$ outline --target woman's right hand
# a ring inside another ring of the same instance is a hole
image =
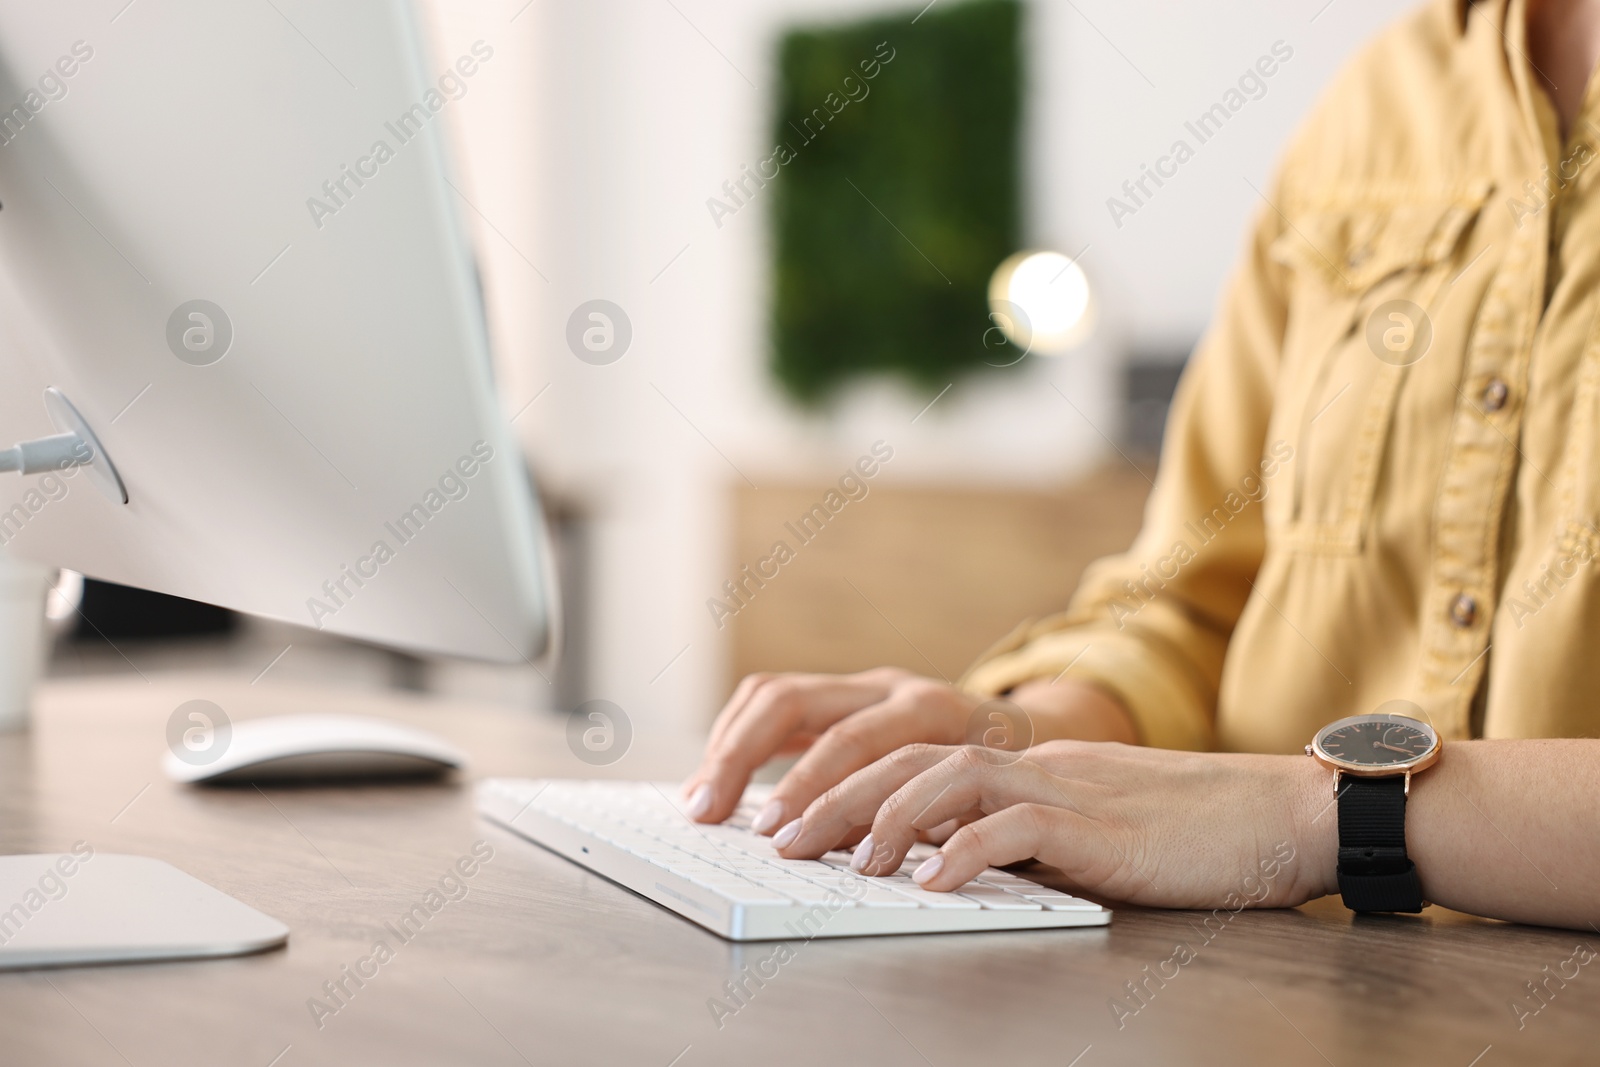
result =
[[[1066,679],[1025,683],[999,703],[974,696],[945,683],[896,668],[879,668],[849,675],[753,674],[742,680],[717,719],[701,765],[685,784],[689,815],[698,822],[718,823],[732,814],[754,771],[774,757],[801,753],[799,761],[781,778],[753,825],[757,833],[770,834],[801,814],[811,802],[852,774],[908,744],[980,744],[1008,749],[1055,739],[1138,741],[1136,730],[1120,702],[1096,687]]]

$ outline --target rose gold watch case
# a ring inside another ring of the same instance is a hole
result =
[[[1378,778],[1404,775],[1407,796],[1412,775],[1428,769],[1438,761],[1442,750],[1442,741],[1437,732],[1430,724],[1408,716],[1384,713],[1373,713],[1342,718],[1321,728],[1305,750],[1307,754],[1334,771],[1334,788],[1337,793],[1341,776],[1347,774],[1357,777]],[[1431,737],[1432,742],[1427,751],[1411,759],[1380,766],[1357,764],[1329,754],[1322,746],[1323,737],[1331,732],[1353,724],[1371,722],[1413,726]]]

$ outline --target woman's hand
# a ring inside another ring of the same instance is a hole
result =
[[[1108,744],[1057,741],[1017,754],[970,746],[910,745],[850,776],[778,833],[774,842],[786,858],[814,858],[871,828],[856,850],[854,865],[865,874],[896,872],[919,832],[955,819],[966,821],[913,875],[926,889],[955,890],[984,869],[1036,858],[1060,869],[1077,889],[1096,897],[1151,906],[1194,908],[1295,905],[1333,891],[1337,829],[1331,774],[1309,759],[1287,756],[1197,754]]]
[[[1101,690],[1071,679],[1024,684],[1003,701],[985,701],[950,686],[897,668],[882,668],[851,675],[754,674],[744,678],[718,717],[700,767],[685,783],[689,815],[700,822],[719,822],[732,813],[753,772],[775,756],[804,753],[777,785],[753,826],[758,833],[771,833],[800,813],[819,796],[854,773],[908,744],[923,743],[950,745],[980,741],[992,748],[1020,748],[1044,739],[1064,737],[1134,741],[1137,736],[1122,704]]]
[[[894,668],[883,668],[850,675],[754,674],[743,679],[716,720],[701,766],[685,783],[689,815],[701,822],[720,822],[733,811],[753,772],[775,756],[804,753],[773,790],[770,800],[753,824],[757,832],[769,833],[794,817],[818,796],[853,773],[902,746],[921,741],[956,745],[965,739],[968,721],[980,702],[950,686]]]

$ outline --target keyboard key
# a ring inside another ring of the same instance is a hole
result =
[[[915,908],[919,903],[906,895],[886,888],[868,887],[864,892],[857,890],[850,894],[860,906],[894,908]]]
[[[817,880],[812,883],[825,890],[849,897],[859,897],[861,890],[854,880],[840,879],[838,880]]]
[[[776,868],[770,868],[764,871],[751,872],[752,879],[761,883],[777,886],[786,884],[799,885],[811,884],[809,881],[792,872]]]
[[[1006,888],[1033,889],[1043,889],[1038,883],[1009,873],[990,870],[980,873],[974,880],[981,883]]]
[[[897,883],[887,887],[894,893],[905,896],[922,907],[941,909],[970,910],[978,910],[982,907],[978,902],[953,893],[928,891],[916,886],[908,880],[905,886]]]
[[[986,910],[1038,911],[1043,910],[1040,904],[997,887],[973,883],[969,883],[958,890],[961,895],[977,902]]]
[[[1034,897],[1026,898],[1040,904],[1048,910],[1057,911],[1098,912],[1102,910],[1101,906],[1089,901],[1068,896],[1061,898],[1040,898]]]
[[[683,877],[692,879],[720,875],[724,873],[712,866],[693,863],[674,863],[666,868],[673,873]]]
[[[630,850],[633,854],[658,866],[665,865],[684,859],[687,855],[680,851],[661,848],[642,848],[637,850]]]
[[[831,905],[838,904],[844,907],[850,907],[859,902],[836,891],[807,883],[803,888],[784,887],[781,891],[802,904],[827,904]]]
[[[822,867],[822,869],[805,871],[805,880],[820,886],[842,886],[846,888],[856,885],[861,881],[861,875],[855,875],[847,870],[836,870],[832,867]],[[798,872],[790,872],[798,876]]]
[[[801,879],[779,879],[761,878],[756,883],[767,889],[783,893],[796,899],[809,898],[821,899],[826,897],[830,891]]]
[[[804,860],[786,859],[775,855],[765,861],[775,867],[803,874],[807,872],[815,872],[820,873],[825,869],[833,869],[832,865],[824,864],[814,860]]]
[[[1059,910],[1072,911],[1076,910],[1091,911],[1100,911],[1100,906],[1090,901],[1053,890],[1046,889],[1040,892],[1031,892],[1023,894],[1026,898],[1051,910]]]

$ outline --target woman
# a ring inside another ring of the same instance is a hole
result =
[[[1218,907],[1270,857],[1294,856],[1255,905],[1290,906],[1340,889],[1357,910],[1417,910],[1423,900],[1502,919],[1582,928],[1600,922],[1600,740],[1600,657],[1590,651],[1600,623],[1600,371],[1600,178],[1587,172],[1600,140],[1600,0],[1435,0],[1378,38],[1342,75],[1289,149],[1213,327],[1180,385],[1143,531],[1130,552],[1092,567],[1065,614],[1023,628],[985,655],[956,688],[887,668],[849,676],[753,676],[742,681],[716,723],[703,764],[685,785],[696,819],[726,819],[754,769],[777,754],[803,751],[756,822],[786,857],[812,857],[858,839],[856,866],[870,874],[894,872],[918,833],[945,840],[915,875],[930,890],[952,890],[985,866],[1041,858],[1091,895],[1155,906]],[[1343,774],[1336,734],[1319,737],[1321,761],[1298,754],[1329,722],[1398,702],[1443,739],[1436,767],[1402,754],[1407,720],[1386,719],[1370,738],[1347,731]],[[1033,745],[1018,755],[973,746],[1000,695],[1027,717]],[[1370,759],[1398,759],[1413,770],[1378,780],[1350,774]]]

